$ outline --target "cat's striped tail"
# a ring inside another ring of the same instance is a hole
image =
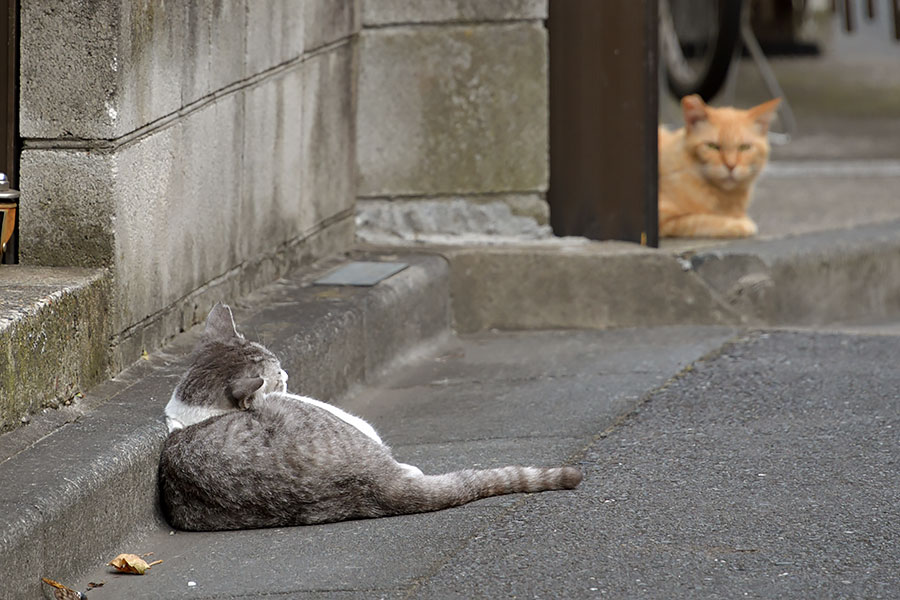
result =
[[[391,485],[383,504],[393,514],[435,511],[464,504],[480,499],[504,494],[538,492],[554,490],[574,489],[582,480],[582,474],[579,469],[572,467],[546,468],[510,466],[499,468],[480,470],[464,470],[438,475],[408,475]]]

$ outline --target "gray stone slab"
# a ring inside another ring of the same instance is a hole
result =
[[[245,76],[251,76],[286,62],[300,58],[303,54],[305,29],[307,25],[305,17],[308,2],[297,2],[290,0],[278,0],[261,3],[250,0],[241,9],[246,11],[246,34],[247,54],[243,59],[245,63]],[[336,4],[347,4],[342,1]]]
[[[311,214],[313,223],[319,223],[342,214],[351,215],[356,196],[356,151],[357,137],[355,128],[357,51],[356,44],[345,41],[310,57],[303,65],[304,75],[302,122],[302,136],[298,143],[303,177],[301,203]]]
[[[698,249],[691,254],[691,262],[695,271],[708,282],[731,304],[747,303],[750,309],[770,323],[784,325],[820,326],[831,322],[858,319],[890,319],[900,314],[898,282],[900,278],[900,221],[895,220],[834,231],[820,231],[769,240],[742,240],[714,248]]]
[[[24,4],[21,11],[19,128],[21,137],[55,138],[64,136],[87,137],[113,137],[117,118],[115,105],[105,105],[103,101],[115,96],[118,91],[116,62],[109,59],[117,54],[118,36],[113,33],[118,29],[122,2],[115,1],[96,6],[73,2],[60,3],[53,11],[35,3]]]
[[[119,4],[119,20],[103,28],[95,26],[94,33],[101,39],[113,35],[118,45],[111,51],[97,51],[98,58],[111,65],[115,78],[114,92],[105,94],[96,90],[86,99],[101,106],[111,115],[112,132],[86,132],[78,137],[107,139],[120,137],[163,117],[174,113],[186,104],[183,99],[184,83],[175,73],[192,60],[209,60],[213,66],[210,70],[210,79],[217,77],[226,64],[212,59],[211,52],[195,56],[188,54],[190,46],[184,42],[196,33],[187,31],[189,24],[187,3],[137,3],[126,0],[117,0],[106,4]],[[235,27],[216,22],[215,26],[223,28],[228,43],[221,46],[220,52],[233,57],[243,49],[242,39],[233,33],[242,29],[242,21]],[[44,76],[40,79],[59,94],[71,97],[80,94],[72,94]],[[95,126],[87,119],[81,119],[76,112],[73,125],[78,128]],[[231,74],[235,70],[226,68],[225,72]],[[54,41],[53,46],[58,48],[58,42]],[[238,19],[242,11],[236,11]]]
[[[311,51],[323,46],[358,33],[360,28],[360,14],[358,0],[342,0],[337,2],[333,0],[307,0],[303,2],[304,12],[304,50]]]
[[[428,2],[408,2],[404,0],[361,0],[363,25],[390,25],[414,23],[431,23],[468,21],[473,22],[482,22],[532,19],[539,20],[547,18],[547,0],[493,0],[489,2],[473,2],[469,0],[440,0]]]
[[[596,328],[650,326],[678,324],[729,324],[741,322],[741,316],[683,264],[669,254],[622,242],[593,242],[557,239],[552,241],[450,249],[444,252],[451,264],[455,327],[463,333],[489,329]]]
[[[900,414],[896,400],[898,377],[892,358],[900,351],[899,337],[772,333],[730,346],[651,396],[637,414],[590,447],[582,463],[587,477],[578,492],[564,500],[537,494],[442,566],[439,572],[411,593],[414,598],[490,596],[691,598],[790,597],[891,598],[900,591],[897,544]]]
[[[500,239],[519,238],[523,240],[553,238],[552,230],[548,223],[550,207],[540,194],[492,194],[485,196],[454,196],[442,198],[405,198],[401,201],[380,199],[359,199],[356,205],[357,236],[368,244],[394,244],[412,241],[437,244],[462,244],[472,241],[488,242]]]
[[[357,123],[359,182],[359,196],[418,195],[440,193],[504,192],[545,191],[548,177],[547,80],[546,30],[538,23],[521,23],[503,25],[389,28],[364,30],[360,36]]]
[[[358,286],[371,286],[398,273],[407,267],[407,263],[385,262],[375,262],[355,261],[341,266],[315,281],[315,285]]]
[[[240,203],[241,227],[244,233],[230,242],[237,245],[243,258],[271,253],[273,248],[315,230],[316,224],[315,210],[312,204],[304,201],[302,191],[307,175],[304,170],[305,158],[298,147],[302,134],[302,114],[308,108],[304,106],[304,65],[298,64],[289,69],[259,82],[244,91]]]
[[[229,95],[192,113],[173,125],[156,131],[119,150],[116,156],[116,271],[128,275],[116,278],[119,303],[113,317],[114,331],[118,332],[155,314],[212,280],[223,275],[249,257],[246,239],[263,234],[243,229],[250,224],[241,221],[241,155],[233,150],[241,147],[243,132],[243,98],[239,95]]]
[[[61,266],[102,267],[112,264],[115,244],[114,220],[116,205],[113,170],[113,157],[106,153],[75,150],[60,150],[24,149],[20,156],[20,176],[22,184],[19,214],[20,242],[20,263],[36,266]]]
[[[109,326],[107,319],[111,297],[109,277],[102,269],[30,267],[18,265],[4,265],[0,270],[0,289],[4,293],[0,305],[0,432],[9,431],[27,422],[40,410],[71,404],[80,392],[107,377],[110,371]]]

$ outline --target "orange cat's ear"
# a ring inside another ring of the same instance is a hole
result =
[[[781,98],[776,98],[756,106],[748,110],[748,114],[750,118],[756,126],[760,134],[763,135],[767,133],[771,122],[775,115],[777,108],[781,101]]]
[[[681,102],[686,128],[690,129],[699,122],[707,119],[707,106],[699,95],[693,94],[682,98]]]

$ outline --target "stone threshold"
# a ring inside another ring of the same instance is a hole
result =
[[[104,269],[2,265],[0,269],[0,433],[9,431],[29,422],[35,414],[76,404],[84,390],[108,377],[110,373],[110,341],[109,309],[111,285],[108,272]]]

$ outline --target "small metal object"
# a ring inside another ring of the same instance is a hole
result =
[[[0,172],[0,257],[3,254],[15,228],[16,216],[20,194],[18,190],[11,189],[9,179],[5,173]]]
[[[408,263],[355,261],[342,266],[334,270],[325,276],[314,281],[314,285],[368,286],[373,286],[386,278],[390,277],[408,267]]]

